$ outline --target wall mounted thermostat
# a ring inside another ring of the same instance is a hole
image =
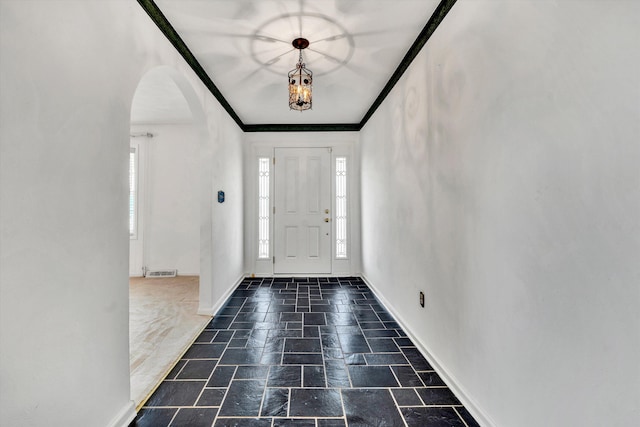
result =
[[[224,191],[218,191],[218,201],[219,203],[223,203],[225,200],[225,195]]]

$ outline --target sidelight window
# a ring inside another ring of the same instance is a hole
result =
[[[336,211],[335,216],[336,254],[336,258],[347,258],[347,157],[336,157],[335,180],[335,197]]]
[[[269,248],[270,244],[269,237],[269,227],[270,213],[269,209],[270,205],[269,194],[269,187],[270,185],[269,178],[270,158],[259,158],[258,161],[258,259],[265,259],[269,258]]]

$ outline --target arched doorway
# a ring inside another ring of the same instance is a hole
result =
[[[192,88],[183,76],[171,68],[164,66],[149,70],[139,82],[132,101],[131,116],[130,183],[130,333],[131,398],[137,405],[141,404],[172,367],[210,318],[197,314],[201,282],[202,262],[201,189],[201,151],[207,139],[207,128],[204,112]]]

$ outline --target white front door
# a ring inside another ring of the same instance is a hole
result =
[[[275,148],[274,257],[274,273],[297,274],[331,273],[331,230],[330,217],[331,197],[330,164],[331,153],[329,148]]]

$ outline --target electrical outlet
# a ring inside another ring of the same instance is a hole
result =
[[[425,297],[423,292],[421,291],[419,294],[419,300],[421,307],[423,307],[424,309],[425,303]]]

